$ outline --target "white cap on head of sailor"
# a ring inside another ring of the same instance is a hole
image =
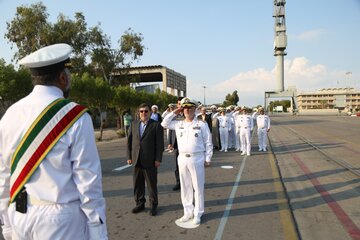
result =
[[[198,102],[194,100],[187,97],[184,97],[181,101],[181,107],[195,107],[195,109],[198,105]]]
[[[55,44],[41,48],[38,50],[26,56],[19,61],[19,64],[29,68],[33,76],[46,75],[62,69],[71,67],[70,59],[70,55],[74,49],[70,45],[63,43],[58,43],[60,44]]]

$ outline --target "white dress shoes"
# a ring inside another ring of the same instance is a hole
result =
[[[178,220],[183,223],[187,222],[194,217],[192,215],[188,216],[185,216],[185,215]]]
[[[193,222],[194,225],[198,225],[202,222],[201,221],[200,217],[194,217]]]

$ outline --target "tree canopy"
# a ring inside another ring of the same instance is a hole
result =
[[[110,37],[103,32],[100,23],[93,27],[88,27],[85,17],[81,12],[76,12],[73,20],[61,13],[59,14],[55,23],[51,23],[48,19],[49,15],[46,7],[41,1],[27,6],[23,5],[18,7],[14,18],[9,22],[7,22],[7,30],[5,37],[11,44],[16,46],[17,51],[13,57],[13,60],[17,61],[23,57],[40,48],[49,45],[57,43],[66,43],[70,45],[74,48],[74,55],[72,58],[72,63],[74,67],[74,71],[81,75],[87,71],[96,77],[100,77],[112,84],[112,73],[115,68],[126,68],[130,66],[142,56],[145,48],[143,44],[143,37],[141,33],[135,33],[131,28],[127,29],[117,42],[117,47],[113,48]]]
[[[236,90],[231,94],[227,94],[226,98],[225,96],[225,101],[223,102],[223,106],[236,105],[237,105],[237,104],[239,100],[239,98],[237,90]]]
[[[12,104],[16,101],[25,96],[31,91],[32,87],[31,79],[29,71],[21,69],[17,72],[12,64],[7,65],[3,59],[0,59],[0,115]]]

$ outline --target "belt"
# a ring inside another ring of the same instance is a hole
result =
[[[32,196],[28,195],[28,204],[33,205],[52,205],[57,203],[53,202],[52,202],[44,200],[40,200]]]
[[[179,155],[189,158],[195,156],[203,155],[205,152],[194,152],[192,153],[179,153]]]

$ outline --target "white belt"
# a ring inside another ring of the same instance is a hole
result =
[[[180,153],[178,154],[184,157],[188,157],[189,158],[195,156],[203,155],[205,152],[195,152],[191,153]]]
[[[51,205],[56,204],[55,202],[51,202],[49,201],[36,199],[35,197],[28,195],[28,204],[33,205]]]

